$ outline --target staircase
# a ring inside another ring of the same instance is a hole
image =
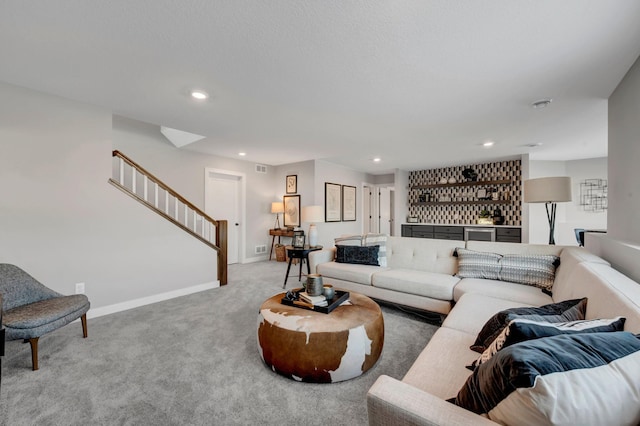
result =
[[[221,285],[227,284],[227,220],[214,220],[179,194],[125,155],[115,149],[112,154],[114,158],[114,178],[109,179],[109,183],[114,186],[212,248],[217,251],[218,270],[218,279]]]

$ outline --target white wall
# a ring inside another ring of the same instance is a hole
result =
[[[586,242],[586,247],[608,260],[617,269],[640,282],[640,226],[637,221],[640,210],[640,62],[640,57],[628,72],[609,99],[609,134],[608,155],[609,205],[607,223],[608,235],[594,236],[592,245],[588,236]]]
[[[265,260],[269,255],[255,255],[255,245],[270,245],[268,230],[274,226],[275,218],[270,212],[276,178],[276,168],[268,166],[266,175],[255,172],[255,162],[245,161],[193,152],[185,149],[179,149],[172,145],[160,132],[160,126],[145,123],[114,115],[113,126],[113,147],[125,154],[164,182],[202,210],[205,210],[204,200],[205,168],[211,168],[244,173],[247,179],[246,186],[246,220],[244,224],[246,236],[244,255],[244,261]],[[235,226],[232,222],[228,226]]]
[[[110,111],[6,84],[0,82],[0,138],[2,145],[0,162],[0,262],[17,264],[53,290],[66,294],[75,293],[75,283],[83,282],[94,309],[169,292],[183,291],[207,283],[213,285],[217,277],[216,252],[149,210],[106,182],[111,175],[112,119]]]
[[[396,169],[394,176],[395,196],[394,215],[395,219],[394,226],[394,236],[402,236],[401,230],[402,224],[405,223],[409,212],[409,172],[404,170]]]

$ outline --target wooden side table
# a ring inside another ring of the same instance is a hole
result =
[[[282,236],[288,237],[292,238],[294,236],[294,232],[293,230],[289,230],[286,228],[283,228],[279,229],[270,229],[269,231],[269,235],[272,236],[272,243],[271,247],[269,260],[273,259],[272,258],[273,251],[275,242],[275,238],[278,237],[278,241],[279,245],[281,242],[280,240]]]
[[[307,245],[302,248],[295,248],[292,246],[286,246],[287,255],[289,259],[287,270],[283,286],[285,289],[291,265],[293,259],[300,259],[299,276],[299,281],[301,280],[302,270],[302,265],[306,260],[307,266],[307,274],[310,274],[310,267],[308,259],[308,256],[310,252],[322,249],[322,246],[315,246],[311,247]]]

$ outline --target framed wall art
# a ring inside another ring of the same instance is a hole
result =
[[[283,198],[284,205],[284,209],[283,222],[285,227],[293,227],[300,226],[301,222],[300,217],[300,195],[285,195]]]
[[[341,221],[341,190],[342,188],[340,184],[337,184],[325,182],[325,222],[337,222]]]
[[[297,193],[297,175],[287,175],[286,178],[286,194],[293,194]]]
[[[292,246],[295,248],[304,248],[305,244],[305,235],[303,230],[299,230],[301,231],[294,231],[294,235],[292,241]]]
[[[356,221],[356,186],[342,185],[342,221]]]

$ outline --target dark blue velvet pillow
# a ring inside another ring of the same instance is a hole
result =
[[[336,245],[337,250],[336,257],[336,262],[341,263],[359,264],[368,265],[379,266],[378,257],[379,245],[369,246],[354,246]]]

